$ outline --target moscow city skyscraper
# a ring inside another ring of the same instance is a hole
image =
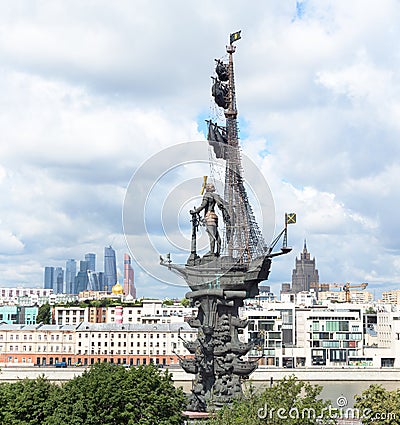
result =
[[[77,273],[77,269],[76,260],[72,259],[70,259],[66,261],[65,283],[64,293],[68,294],[72,294],[76,293],[75,286],[75,277]]]
[[[89,262],[88,263],[88,270],[92,271],[92,272],[96,271],[95,262],[96,264],[96,255],[93,253],[87,253],[85,256],[85,261]]]
[[[117,282],[116,256],[115,251],[111,246],[105,247],[104,252],[104,284],[109,292],[112,288]]]
[[[126,252],[124,255],[124,282],[123,291],[125,296],[130,295],[134,298],[136,299],[136,289],[134,285],[134,271],[131,265],[131,258]]]
[[[63,292],[64,284],[64,270],[60,267],[56,267],[46,266],[44,272],[44,289],[53,289],[53,293],[57,294]]]
[[[53,293],[57,294],[62,293],[63,293],[64,281],[64,270],[60,267],[56,267],[54,268],[53,287]]]
[[[54,267],[46,266],[44,270],[44,289],[53,289],[54,273]]]
[[[89,282],[88,269],[88,262],[86,261],[80,261],[80,269],[75,278],[75,292],[73,292],[77,294],[80,292],[87,290]]]

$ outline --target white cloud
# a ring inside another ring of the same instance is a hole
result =
[[[400,221],[395,212],[400,201],[396,185],[399,178],[399,57],[398,50],[400,6],[396,0],[370,1],[354,0],[304,1],[302,16],[296,16],[296,2],[255,1],[248,5],[236,0],[194,3],[177,0],[150,2],[134,1],[83,3],[79,1],[59,2],[19,1],[0,5],[0,92],[0,126],[2,130],[0,146],[0,215],[2,284],[17,283],[40,284],[43,266],[72,257],[80,258],[88,251],[97,252],[101,264],[103,246],[113,242],[121,255],[126,248],[122,235],[121,212],[124,192],[135,169],[150,156],[174,144],[204,138],[196,129],[209,114],[210,80],[214,58],[224,56],[228,33],[242,28],[243,38],[237,45],[235,60],[237,92],[244,152],[260,166],[271,188],[275,202],[277,230],[286,211],[297,211],[299,223],[290,228],[289,239],[294,247],[292,255],[275,260],[270,282],[290,281],[295,254],[301,251],[305,236],[325,280],[371,280],[378,284],[395,285],[399,278]],[[139,271],[136,278],[146,280],[142,294],[154,295],[156,286]]]

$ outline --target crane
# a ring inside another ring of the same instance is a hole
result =
[[[335,283],[329,284],[318,284],[317,287],[320,288],[326,288],[327,286],[337,288],[341,288],[345,293],[345,298],[346,302],[351,302],[351,290],[359,288],[363,290],[368,286],[368,283],[354,284],[349,283],[351,282],[347,282],[344,284]]]

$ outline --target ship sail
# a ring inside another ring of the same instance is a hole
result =
[[[214,124],[211,120],[207,120],[208,126],[208,134],[207,139],[209,143],[213,148],[216,158],[221,159],[226,159],[226,146],[228,145],[228,141],[225,127],[218,126],[215,122]]]
[[[223,108],[226,120],[226,125],[222,127],[208,120],[208,142],[212,147],[217,158],[222,158],[226,160],[225,181],[224,199],[228,206],[229,216],[233,218],[230,223],[226,225],[226,235],[230,236],[227,244],[228,254],[234,261],[244,264],[249,264],[252,260],[264,256],[266,252],[266,245],[256,220],[245,189],[239,144],[234,76],[233,57],[236,48],[231,44],[227,49],[229,56],[229,63],[224,63],[220,60],[216,60],[216,66],[215,71],[218,77],[213,77],[212,95],[217,106]]]

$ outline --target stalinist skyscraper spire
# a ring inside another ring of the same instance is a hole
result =
[[[311,259],[310,254],[307,249],[306,239],[304,241],[304,245],[302,253],[300,255],[300,259],[296,258],[295,264],[295,268],[292,273],[292,292],[309,291],[311,286],[314,286],[319,283],[319,276],[318,271],[316,268],[315,258]]]

